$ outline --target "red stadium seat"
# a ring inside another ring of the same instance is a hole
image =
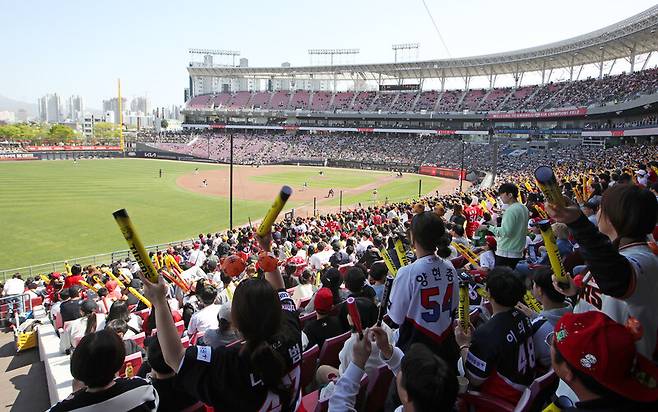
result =
[[[207,411],[206,406],[203,402],[200,401],[182,410],[182,412],[205,412]]]
[[[237,346],[240,346],[245,342],[241,340],[237,340],[233,342],[232,342],[227,345],[226,344],[226,348],[229,348]]]
[[[307,393],[306,389],[312,382],[317,368],[317,364],[320,350],[317,344],[312,347],[304,352],[302,356],[300,386],[302,390],[302,395]]]
[[[319,395],[320,391],[317,390],[303,396],[300,407],[298,408],[297,412],[328,412],[329,401],[327,400],[319,403]],[[363,407],[366,400],[366,396],[368,385],[368,377],[365,373],[360,383],[360,389],[355,401],[355,409],[358,411],[363,410]]]
[[[136,353],[132,354],[125,357],[124,362],[119,372],[119,377],[127,377],[129,378],[135,376],[140,368],[143,362],[141,352]]]
[[[312,312],[301,316],[300,316],[299,320],[300,318],[301,329],[303,330],[306,323],[314,319],[316,319],[317,316],[315,311]]]
[[[150,314],[150,309],[147,308],[136,312],[137,315],[141,318],[143,322],[146,322]]]
[[[139,332],[141,333],[132,336],[128,338],[124,338],[124,340],[131,340],[135,342],[139,347],[144,348],[144,341],[146,336],[145,332]]]
[[[196,333],[190,338],[190,344],[193,345],[193,346],[197,344],[198,340],[204,336],[206,332],[202,332],[200,331]]]
[[[501,412],[513,412],[515,407],[515,406],[505,400],[486,394],[476,391],[469,390],[465,393],[458,396],[461,406],[458,410],[463,411],[468,411],[473,409],[477,410],[481,408],[487,410]]]
[[[301,300],[299,305],[299,309],[303,309],[310,303],[311,299],[312,298],[309,298]]]
[[[181,321],[175,323],[176,328],[180,336],[182,336],[185,329],[184,323],[185,322],[181,320]]]
[[[557,376],[553,370],[550,371],[536,379],[524,392],[515,409],[514,412],[528,412],[538,410],[542,410],[550,400],[551,396],[555,393],[559,381]]]
[[[365,412],[376,412],[384,410],[384,404],[389,391],[390,385],[394,377],[393,374],[387,365],[382,365],[376,369],[373,379],[368,385],[367,392],[367,403],[365,407]]]
[[[351,334],[352,333],[348,331],[343,334],[327,339],[323,345],[319,357],[319,365],[328,365],[333,367],[338,368],[340,363],[338,355],[344,344]]]
[[[188,336],[185,336],[181,338],[181,343],[182,343],[184,348],[187,349],[190,345],[190,340]]]

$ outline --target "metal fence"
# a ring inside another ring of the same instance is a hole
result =
[[[83,257],[74,258],[66,260],[62,260],[41,264],[9,269],[0,270],[0,278],[3,282],[17,272],[25,276],[36,276],[42,273],[45,274],[53,272],[60,272],[64,271],[64,266],[65,262],[71,264],[80,264],[81,266],[92,265],[109,264],[116,261],[131,257],[130,251],[128,249]],[[166,250],[170,245],[175,246],[180,246],[191,245],[194,239],[187,239],[174,242],[170,242],[146,247],[147,252],[153,251]]]

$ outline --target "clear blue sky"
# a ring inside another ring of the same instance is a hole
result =
[[[148,94],[154,105],[182,103],[183,90],[187,83],[188,48],[239,49],[252,66],[272,66],[287,61],[294,65],[307,65],[310,61],[306,50],[310,48],[359,48],[361,53],[353,62],[360,63],[393,61],[392,43],[421,42],[420,59],[448,57],[420,0],[336,0],[324,2],[309,0],[258,0],[234,2],[213,0],[178,1],[162,0],[118,0],[110,2],[73,0],[3,1],[0,34],[3,43],[0,67],[0,95],[31,102],[44,93],[79,94],[85,97],[88,107],[100,108],[102,99],[115,94],[116,78],[121,77],[126,97]],[[498,52],[537,45],[585,33],[615,22],[652,6],[654,1],[567,0],[535,1],[513,0],[426,0],[453,57]]]

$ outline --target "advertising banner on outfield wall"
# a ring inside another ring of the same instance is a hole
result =
[[[418,171],[419,174],[457,179],[461,178],[460,177],[460,169],[445,168],[432,166],[421,166]],[[466,175],[466,169],[461,169],[462,179],[465,179]]]
[[[101,145],[73,146],[66,145],[64,146],[27,146],[24,148],[28,151],[119,151],[121,150],[120,146],[105,146]]]

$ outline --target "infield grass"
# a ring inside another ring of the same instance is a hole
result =
[[[417,175],[405,175],[401,178],[397,178],[394,180],[377,187],[377,195],[375,196],[372,190],[366,192],[356,193],[352,193],[348,190],[343,192],[343,206],[351,207],[360,204],[365,207],[377,204],[382,204],[386,201],[390,202],[398,202],[413,199],[418,199],[419,180],[422,180],[421,191],[423,195],[437,190],[441,184],[441,180],[427,176],[420,177]],[[338,191],[336,197],[322,204],[333,206],[339,205]]]

